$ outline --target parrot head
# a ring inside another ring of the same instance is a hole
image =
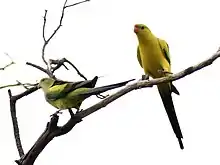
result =
[[[134,27],[134,31],[138,37],[145,35],[146,37],[146,34],[150,34],[151,32],[149,28],[145,25],[143,24],[136,24]]]
[[[54,84],[55,80],[51,78],[42,78],[39,83],[38,86],[38,87],[43,89],[45,91],[48,89]]]

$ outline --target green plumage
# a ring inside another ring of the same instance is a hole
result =
[[[85,81],[74,82],[58,81],[51,78],[44,78],[40,80],[39,86],[41,87],[44,92],[46,100],[49,103],[53,106],[60,110],[74,108],[78,110],[84,100],[92,95],[96,95],[105,92],[105,91],[120,87],[125,85],[129,82],[134,80],[134,79],[115,84],[94,88],[96,84],[98,78],[97,75],[94,79]]]

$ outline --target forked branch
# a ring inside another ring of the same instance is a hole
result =
[[[74,115],[74,114],[71,115],[72,121],[71,119],[68,121],[71,126],[70,128],[63,132],[68,133],[79,121],[80,123],[81,119],[89,115],[106,106],[110,103],[124,95],[134,90],[140,89],[142,88],[151,87],[154,85],[159,85],[157,84],[173,81],[180,79],[197,71],[203,68],[212,64],[216,59],[220,57],[220,51],[218,50],[215,54],[206,60],[196,65],[189,67],[182,71],[178,73],[170,75],[166,77],[159,78],[151,80],[145,80],[134,83],[124,88],[112,95],[103,100],[96,104],[84,110],[79,112]],[[49,142],[48,140],[42,141],[41,137],[48,135],[48,133],[44,132],[40,137],[35,144],[29,151],[26,155],[16,162],[19,164],[20,161],[20,165],[29,165],[33,164],[33,159],[30,158],[33,158],[29,156],[30,161],[29,159],[28,161],[28,155],[35,154],[36,152],[39,154],[53,138],[50,138]],[[52,137],[56,137],[57,135],[63,135],[63,133],[59,133],[61,134],[55,134],[56,136],[52,136]],[[21,162],[26,162],[28,163],[23,163]],[[57,121],[58,121],[58,117],[57,117]],[[55,117],[56,117],[56,116],[52,116]]]

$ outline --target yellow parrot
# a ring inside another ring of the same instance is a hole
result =
[[[141,67],[144,69],[145,74],[150,76],[153,78],[158,78],[166,76],[167,74],[171,74],[171,62],[169,52],[169,47],[165,40],[156,37],[145,24],[136,24],[134,27],[134,32],[135,32],[138,39],[139,43],[137,50],[137,58]],[[173,92],[178,95],[179,95],[179,93],[175,86],[174,86],[171,81],[170,83],[165,83],[157,85],[158,89],[160,95],[167,114],[172,127],[175,134],[178,139],[179,143],[181,149],[185,149],[184,148],[182,141],[182,137],[183,138],[182,134],[176,114],[172,99],[171,93]]]

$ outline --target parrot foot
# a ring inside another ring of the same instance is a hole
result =
[[[139,81],[145,80],[149,80],[149,75],[145,74],[146,75],[142,75],[142,77]]]
[[[166,71],[164,69],[160,69],[157,71],[161,74],[174,74],[172,72]]]
[[[105,95],[99,94],[95,96],[100,99],[104,99],[108,97],[110,95]]]
[[[84,110],[82,109],[77,109],[77,110],[75,114],[79,113],[80,112]]]

